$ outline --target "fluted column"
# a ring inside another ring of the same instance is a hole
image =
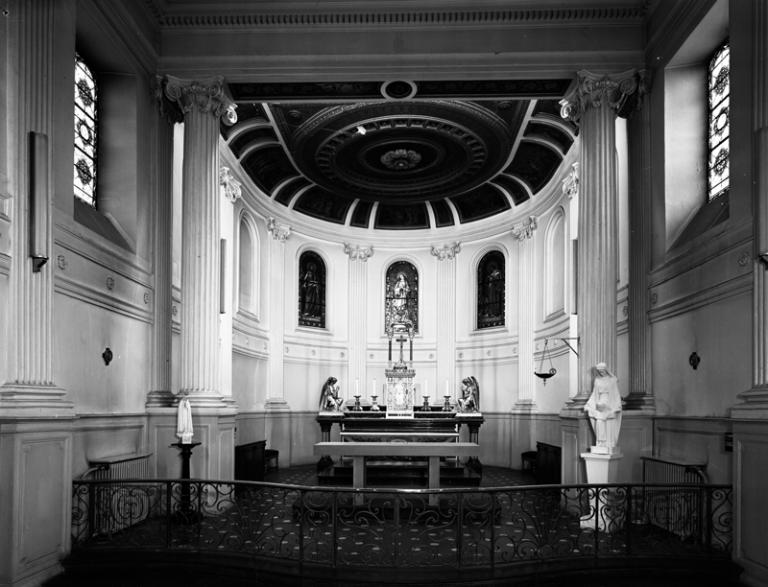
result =
[[[518,327],[518,398],[514,410],[531,410],[535,402],[535,356],[534,325],[535,313],[531,309],[536,307],[536,292],[534,270],[534,247],[533,234],[538,224],[533,216],[522,223],[513,227],[512,234],[518,245],[518,273],[517,277]]]
[[[219,77],[195,82],[167,76],[165,91],[168,98],[178,103],[185,117],[182,207],[182,284],[180,393],[189,394],[192,405],[217,405],[221,403],[220,391],[218,338],[219,324],[219,191],[218,183],[219,165],[218,137],[219,133],[219,119],[224,113],[231,114],[233,105],[224,92],[223,80]]]
[[[152,344],[153,348],[152,356],[154,361],[151,376],[151,386],[147,398],[147,406],[161,407],[172,405],[174,398],[171,391],[172,355],[172,319],[171,315],[172,299],[172,190],[173,158],[173,124],[182,120],[181,113],[164,97],[162,79],[156,79],[156,98],[158,110],[155,141],[156,149],[152,160],[156,170],[155,198],[154,295],[154,324]]]
[[[12,143],[19,147],[11,160],[15,163],[10,182],[12,210],[11,264],[9,277],[8,330],[4,350],[7,354],[7,379],[0,390],[0,413],[7,415],[55,416],[59,412],[71,412],[72,407],[65,399],[65,392],[55,385],[53,370],[53,265],[47,262],[53,247],[52,224],[52,145],[54,90],[53,85],[57,79],[54,69],[55,17],[56,0],[41,0],[37,2],[20,2],[11,6],[18,36],[18,51],[10,58],[17,58],[8,71],[16,75],[16,110],[10,118],[9,130],[14,134]]]
[[[573,408],[583,405],[588,397],[591,385],[591,367],[600,362],[608,363],[609,369],[615,370],[617,362],[616,297],[618,267],[617,172],[615,150],[615,113],[624,114],[632,108],[639,93],[640,77],[635,70],[612,76],[602,76],[580,70],[573,88],[562,102],[564,117],[579,120],[581,142],[579,202],[577,308],[580,335],[579,392],[572,401]]]
[[[629,285],[628,300],[629,314],[628,318],[629,354],[629,392],[625,404],[625,409],[654,409],[655,403],[652,385],[651,332],[648,314],[650,307],[648,274],[651,268],[651,245],[652,239],[651,216],[651,190],[650,109],[644,96],[639,109],[628,119],[629,154],[629,221],[630,225],[629,244]]]
[[[343,397],[351,397],[356,393],[355,382],[359,383],[357,391],[364,398],[370,395],[372,387],[368,384],[366,366],[367,314],[366,310],[368,265],[367,260],[373,253],[372,247],[361,247],[344,244],[344,251],[349,257],[349,307],[348,311],[349,337],[349,381],[341,383],[346,390]]]
[[[456,309],[456,264],[455,257],[462,250],[459,241],[439,248],[433,246],[430,253],[438,259],[437,276],[437,358],[435,391],[429,394],[436,398],[434,402],[443,402],[442,397],[445,393],[445,382],[448,382],[449,393],[455,397],[458,392],[459,380],[471,374],[456,374],[456,322],[457,318]]]
[[[751,5],[753,56],[753,146],[755,153],[752,161],[759,162],[753,169],[754,248],[755,252],[753,263],[753,326],[752,387],[738,395],[741,402],[732,408],[732,417],[752,419],[768,419],[768,168],[764,163],[768,158],[768,72],[765,67],[768,62],[768,7],[765,2],[753,1]]]

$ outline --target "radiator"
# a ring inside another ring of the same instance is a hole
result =
[[[642,457],[643,465],[643,483],[672,485],[681,487],[649,487],[644,489],[644,498],[643,503],[646,522],[684,538],[698,537],[702,535],[704,522],[702,514],[702,492],[695,487],[682,487],[682,485],[699,486],[707,484],[706,464],[684,463],[653,457]]]
[[[143,521],[148,517],[150,508],[150,497],[142,485],[110,482],[106,484],[94,486],[93,498],[95,501],[93,509],[92,532],[96,534],[113,534]],[[90,468],[83,477],[99,481],[114,481],[134,479],[150,479],[151,453],[137,453],[102,458],[89,461]]]

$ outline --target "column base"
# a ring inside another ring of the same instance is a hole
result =
[[[517,414],[530,414],[536,411],[536,405],[533,400],[518,400],[514,405],[510,411],[510,413]]]
[[[0,413],[9,418],[51,418],[74,417],[74,404],[66,399],[66,391],[60,387],[20,384],[6,384],[0,387]]]
[[[655,397],[642,394],[634,394],[630,393],[623,401],[624,406],[623,407],[624,410],[638,410],[644,413],[650,414],[655,413]]]
[[[150,391],[147,395],[145,405],[148,408],[163,407],[173,407],[177,402],[177,398],[171,391],[165,390],[158,390],[154,391]]]
[[[741,402],[731,408],[730,415],[732,419],[759,420],[763,420],[768,419],[768,386],[756,386],[737,395]]]
[[[214,392],[206,392],[204,393],[190,393],[187,397],[193,410],[198,409],[217,409],[232,410],[236,409],[236,403],[232,397],[224,396]],[[177,405],[181,395],[176,395],[173,406]]]
[[[265,401],[264,407],[265,411],[270,412],[275,412],[290,411],[290,407],[288,403],[284,399],[280,398],[270,398]]]

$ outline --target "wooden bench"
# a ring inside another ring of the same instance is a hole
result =
[[[366,457],[428,457],[428,488],[433,489],[440,488],[440,457],[470,457],[479,455],[480,446],[476,443],[466,442],[319,442],[314,445],[314,455],[342,456],[351,457],[353,464],[353,488],[362,488],[366,487]],[[436,494],[429,497],[431,503],[436,501]]]

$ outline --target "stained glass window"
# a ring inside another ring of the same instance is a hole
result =
[[[389,266],[386,273],[385,298],[385,328],[387,332],[402,330],[413,332],[418,332],[418,300],[419,278],[417,268],[407,261],[398,261]]]
[[[74,195],[91,206],[96,206],[96,172],[98,93],[95,78],[92,71],[80,56],[76,54],[74,96]]]
[[[477,329],[501,326],[505,325],[505,266],[503,254],[499,251],[491,251],[484,256],[478,265],[477,276]]]
[[[316,252],[306,251],[299,258],[299,325],[320,328],[325,328],[326,308],[325,290],[326,286],[326,271],[325,264],[320,256]]]
[[[730,86],[729,45],[725,43],[714,55],[709,63],[708,82],[708,197],[710,201],[729,190],[729,92]]]

